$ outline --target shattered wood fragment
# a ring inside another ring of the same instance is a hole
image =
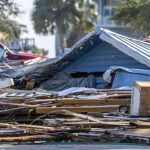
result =
[[[44,126],[37,125],[23,124],[12,124],[4,123],[0,123],[0,127],[12,127],[19,128],[17,127],[22,128],[27,128],[38,129],[42,129],[50,131],[54,131],[56,129],[54,127]]]
[[[95,122],[99,122],[99,120],[98,119],[88,115],[76,113],[68,110],[59,110],[56,112],[61,113],[65,114],[64,113],[67,115],[68,115],[80,118],[86,120],[94,121]]]
[[[24,131],[23,129],[15,128],[8,128],[4,129],[0,129],[0,136],[9,136],[14,135],[12,136],[17,135],[21,135],[25,132]]]
[[[26,89],[27,90],[33,90],[35,83],[36,82],[32,79],[31,78],[28,82],[27,80]]]

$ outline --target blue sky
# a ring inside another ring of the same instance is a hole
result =
[[[20,7],[21,10],[25,12],[24,13],[19,15],[17,18],[15,18],[19,23],[27,25],[28,33],[24,33],[20,36],[23,38],[35,38],[35,42],[38,47],[40,48],[44,48],[48,50],[49,50],[49,57],[55,57],[55,37],[54,35],[42,36],[37,35],[34,31],[31,19],[31,14],[33,6],[33,1],[35,0],[15,0]]]

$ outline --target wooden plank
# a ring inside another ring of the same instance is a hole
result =
[[[27,136],[23,136],[9,137],[0,137],[0,142],[20,142],[31,141],[29,142],[34,141],[47,140],[51,140],[54,138],[52,136],[46,135],[31,135]]]
[[[130,125],[142,128],[145,127],[143,128],[147,127],[146,128],[150,127],[150,122],[138,121],[132,121],[131,120]]]
[[[101,121],[97,122],[93,122],[82,121],[78,122],[63,122],[63,125],[68,126],[129,126],[129,122],[123,122],[119,121],[121,122],[117,121],[113,122],[114,121],[110,122]]]
[[[27,102],[30,104],[37,104],[44,103],[55,102],[57,100],[55,99],[46,98],[44,99],[35,99]]]
[[[19,107],[17,106],[21,107],[34,108],[39,106],[41,105],[30,105],[22,103],[18,103],[4,102],[0,101],[0,105],[1,105],[5,106],[3,105],[8,106],[14,106],[12,107],[16,106]]]
[[[95,105],[129,105],[131,101],[131,99],[87,99],[89,100],[85,99],[74,99],[70,100],[66,99],[68,100],[63,99],[61,100],[62,99],[55,101],[63,105],[90,105],[88,106]]]
[[[56,129],[53,127],[45,126],[41,125],[43,126],[38,125],[34,125],[24,124],[14,124],[4,123],[0,123],[0,127],[9,127],[13,128],[11,127],[15,128],[13,127],[17,128],[15,127],[24,128],[38,129],[42,129],[46,131],[46,130],[50,131],[54,131]]]
[[[22,111],[26,110],[26,107],[17,107],[19,108],[14,108],[2,110],[0,110],[0,114],[9,114],[13,113],[17,111],[19,111],[24,112]]]
[[[111,131],[111,134],[117,134],[115,135],[119,134],[117,135],[122,134],[123,136],[127,135],[135,137],[133,136],[139,136],[145,138],[143,137],[147,137],[150,138],[150,128],[145,128],[143,129],[135,129],[121,130],[119,131],[118,129],[118,132],[114,131]]]
[[[105,112],[118,112],[119,110],[119,106],[121,105],[108,105],[106,106],[89,106],[73,107],[38,107],[36,108],[36,112],[42,114],[49,113],[55,111],[63,110],[67,110],[75,112],[102,112],[100,113]]]

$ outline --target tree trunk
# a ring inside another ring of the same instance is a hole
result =
[[[58,50],[62,53],[66,52],[64,50],[65,46],[66,48],[65,40],[65,36],[63,32],[62,34],[61,27],[58,26],[60,25],[56,25],[57,27],[57,31],[59,36],[60,42],[60,50]]]

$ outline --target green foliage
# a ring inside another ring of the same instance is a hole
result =
[[[34,111],[34,109],[29,109],[28,112],[28,118],[31,118],[32,114]]]
[[[14,1],[15,0],[0,0],[0,32],[4,33],[6,35],[6,39],[14,39],[19,38],[21,32],[22,26],[21,26],[15,21],[9,18],[12,16],[17,16],[20,12],[18,7]]]
[[[11,39],[9,40],[19,38],[21,31],[21,30],[20,26],[17,24],[18,23],[12,20],[6,19],[1,20],[3,19],[0,19],[0,32],[4,32],[2,33],[6,34],[6,39]]]
[[[94,22],[97,17],[95,6],[96,5],[94,1],[88,0],[35,0],[34,3],[34,7],[32,15],[33,25],[34,23],[34,28],[37,34],[41,34],[46,35],[50,33],[54,35],[56,28],[61,38],[61,43],[62,51],[66,45],[64,40],[65,36],[68,31],[72,31],[73,32],[73,36],[68,40],[69,45],[80,35],[84,34],[94,26],[95,24]]]
[[[42,48],[33,47],[35,48],[32,49],[32,53],[36,54],[47,55],[48,53],[48,51]]]
[[[146,36],[150,35],[150,22],[149,24],[150,18],[150,0],[127,0],[127,2],[123,3],[121,3],[115,10],[114,8],[115,14],[115,15],[112,19],[116,20],[119,23],[128,24],[136,31],[141,32]]]

